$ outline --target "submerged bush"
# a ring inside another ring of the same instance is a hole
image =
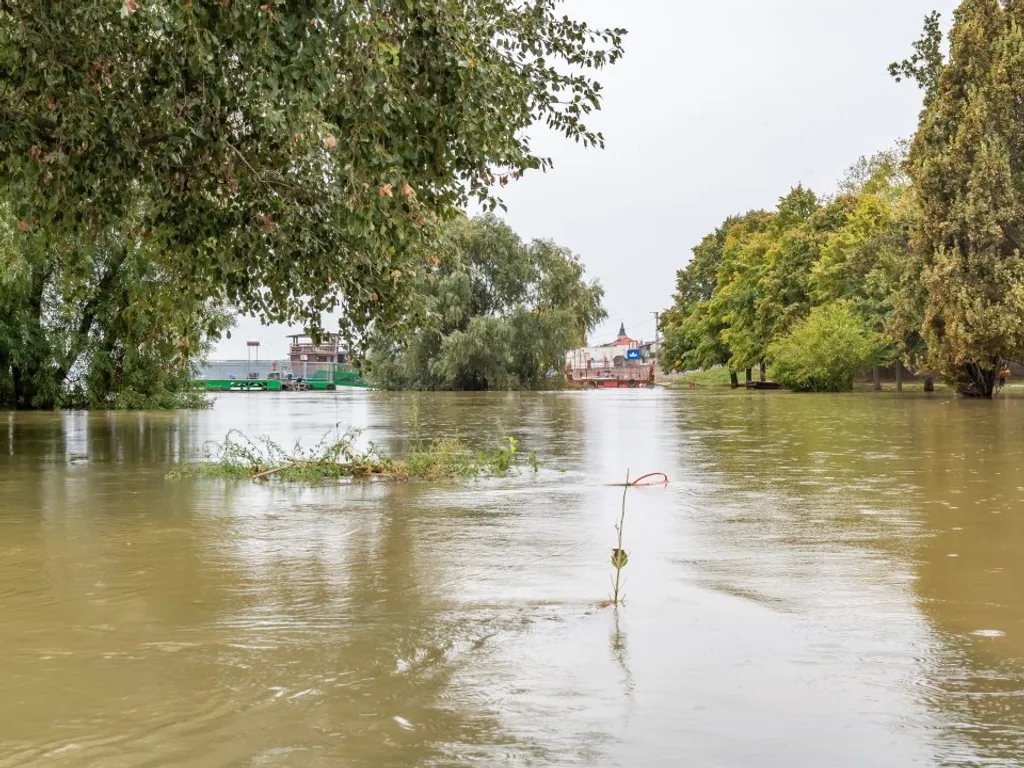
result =
[[[315,446],[307,449],[298,442],[289,450],[267,437],[253,438],[233,429],[222,442],[207,443],[201,461],[186,465],[183,470],[167,475],[173,479],[186,475],[196,475],[243,479],[274,479],[290,482],[314,482],[324,480],[386,478],[400,480],[413,478],[429,480],[475,477],[483,475],[500,476],[508,473],[516,464],[517,442],[514,437],[507,437],[503,443],[492,449],[473,449],[460,438],[445,438],[427,442],[417,441],[410,452],[402,458],[388,456],[372,443],[366,448],[357,447],[358,430],[328,434]]]
[[[815,307],[807,318],[796,325],[789,334],[770,346],[768,352],[772,365],[772,377],[785,387],[802,392],[835,392],[851,390],[855,374],[878,362],[885,345],[882,336],[869,329],[862,318],[846,302],[838,301],[826,305]]]

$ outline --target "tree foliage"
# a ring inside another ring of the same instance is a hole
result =
[[[674,306],[666,311],[662,325],[666,340],[662,358],[667,369],[682,370],[727,365],[733,372],[765,363],[775,343],[785,338],[817,307],[841,301],[868,330],[887,337],[887,362],[899,356],[911,363],[920,353],[920,275],[907,256],[912,214],[906,177],[901,172],[903,153],[900,149],[857,161],[833,197],[823,199],[800,185],[790,191],[773,211],[755,211],[728,219],[694,249],[692,261],[678,273]]]
[[[595,282],[586,282],[581,261],[567,249],[542,239],[525,244],[510,228],[492,215],[452,221],[445,232],[441,258],[417,283],[414,291],[426,324],[411,334],[380,334],[375,340],[368,360],[369,374],[378,385],[393,388],[478,390],[530,388],[544,385],[552,368],[560,377],[568,350],[583,343],[587,334],[607,315],[601,305],[604,290]]]
[[[923,32],[921,38],[913,44],[914,51],[909,58],[889,64],[889,72],[896,81],[913,80],[925,93],[925,102],[930,102],[935,98],[939,85],[939,80],[944,64],[943,45],[943,35],[941,27],[941,13],[932,11],[925,19]]]
[[[489,187],[551,163],[533,151],[524,131],[538,121],[586,145],[604,142],[583,120],[600,105],[600,87],[590,74],[621,56],[622,29],[595,29],[558,13],[558,0],[451,2],[444,0],[377,0],[244,3],[236,1],[90,0],[61,5],[38,0],[0,1],[0,196],[13,202],[20,236],[65,262],[59,269],[87,270],[89,254],[58,247],[67,237],[99,236],[113,228],[148,245],[139,251],[162,274],[173,275],[193,302],[215,299],[270,320],[298,320],[317,328],[322,313],[342,307],[349,327],[359,330],[409,317],[412,276],[422,269],[433,223],[472,196],[490,200]]]
[[[885,344],[883,337],[869,328],[863,317],[848,302],[840,300],[813,308],[807,318],[798,322],[789,333],[771,344],[768,353],[772,366],[772,375],[782,385],[799,392],[837,392],[850,390],[856,374],[878,361]]]
[[[990,396],[1005,359],[1020,359],[1024,349],[1024,262],[1020,256],[1024,240],[1024,74],[1024,6],[1018,1],[970,0],[958,8],[950,38],[950,54],[935,87],[934,97],[927,101],[910,151],[909,167],[920,212],[914,247],[921,264],[926,293],[923,328],[932,365],[967,395]]]
[[[74,260],[54,259],[49,251],[31,246],[14,234],[14,220],[0,207],[0,408],[102,407],[173,407],[203,404],[204,398],[189,386],[197,364],[209,350],[210,343],[229,327],[232,317],[214,302],[194,299],[182,285],[159,268],[141,245],[126,242],[115,232],[92,242],[64,241],[61,246],[78,254]]]

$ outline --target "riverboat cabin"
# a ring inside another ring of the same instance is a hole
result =
[[[326,334],[320,338],[319,343],[315,343],[312,336],[305,334],[294,334],[287,337],[291,340],[289,355],[289,360],[294,368],[296,364],[309,363],[341,363],[346,364],[350,362],[350,355],[348,349],[343,346],[340,335],[336,334]]]
[[[566,379],[570,386],[581,388],[629,388],[654,386],[655,364],[644,354],[642,342],[628,336],[623,322],[615,341],[592,347],[582,347],[569,353],[566,366]]]

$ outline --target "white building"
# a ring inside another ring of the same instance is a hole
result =
[[[623,322],[616,340],[609,343],[597,346],[582,347],[571,351],[567,356],[567,366],[575,370],[581,370],[589,368],[608,368],[624,364],[628,357],[629,350],[639,350],[642,343],[627,336]]]

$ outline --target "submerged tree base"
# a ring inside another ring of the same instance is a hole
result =
[[[222,442],[208,443],[202,460],[168,474],[169,479],[197,476],[306,483],[334,480],[369,480],[377,478],[397,481],[412,479],[434,480],[505,475],[516,465],[517,443],[514,437],[507,437],[498,447],[481,450],[472,448],[460,438],[445,438],[425,443],[418,443],[402,458],[385,455],[378,446],[371,444],[366,448],[357,448],[358,431],[353,430],[330,438],[326,436],[315,447],[307,449],[297,442],[290,451],[267,437],[253,438],[233,429]]]

